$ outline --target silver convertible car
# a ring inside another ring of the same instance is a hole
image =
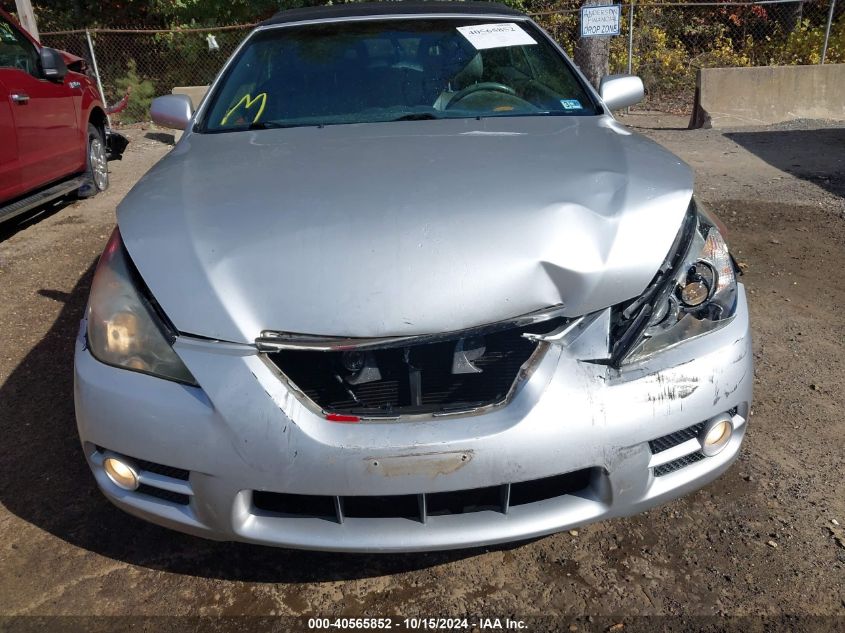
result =
[[[612,517],[630,515],[697,489],[723,473],[737,456],[746,429],[753,387],[747,303],[719,221],[694,199],[692,171],[678,158],[619,124],[610,112],[640,100],[644,90],[638,77],[609,76],[595,92],[555,42],[526,16],[500,5],[468,2],[390,2],[286,11],[257,27],[232,55],[195,112],[187,96],[161,96],[152,107],[154,121],[185,132],[173,150],[137,184],[117,209],[118,225],[97,267],[75,357],[75,403],[84,454],[103,493],[119,508],[154,523],[208,538],[308,549],[383,552],[460,548],[530,538]]]

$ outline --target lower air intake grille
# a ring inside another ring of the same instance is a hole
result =
[[[188,481],[189,477],[189,471],[187,470],[158,464],[144,460],[134,460],[140,470],[154,473],[183,481]]]
[[[674,447],[699,436],[704,426],[704,421],[695,425],[649,441],[649,446],[652,454],[656,454]]]
[[[657,477],[669,474],[701,460],[705,459],[705,455],[699,451],[655,467],[654,470],[654,476]]]
[[[189,497],[190,496],[166,490],[145,484],[141,484],[135,492],[181,505],[189,505]]]
[[[268,358],[281,370],[292,383],[325,412],[389,418],[401,414],[432,413],[464,410],[502,402],[506,399],[522,368],[537,349],[539,342],[523,337],[524,333],[548,333],[566,321],[559,317],[534,325],[509,328],[487,333],[399,347],[377,348],[370,351],[313,351],[285,350],[268,354]]]
[[[489,510],[506,513],[510,508],[564,496],[585,494],[590,485],[595,469],[587,469],[531,481],[481,488],[444,492],[389,496],[352,496],[304,495],[257,491],[253,491],[253,505],[257,511],[290,518],[323,518],[342,522],[347,518],[365,518],[369,519],[404,518],[426,522],[428,517],[461,514]]]

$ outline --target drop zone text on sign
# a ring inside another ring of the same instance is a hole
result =
[[[620,5],[607,5],[605,6],[585,6],[581,8],[581,37],[610,36],[620,34]]]

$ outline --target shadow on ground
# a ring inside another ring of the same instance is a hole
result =
[[[71,205],[78,201],[75,197],[70,196],[57,199],[4,222],[0,224],[0,242],[2,242],[19,232],[55,214],[66,207]]]
[[[163,143],[167,145],[175,145],[176,140],[175,138],[175,134],[171,133],[161,132],[148,132],[144,135],[144,139],[145,138]]]
[[[33,348],[0,388],[0,431],[4,440],[4,454],[0,462],[0,503],[22,519],[78,547],[131,564],[188,575],[258,582],[313,582],[368,577],[419,569],[477,555],[481,550],[409,555],[373,556],[302,552],[234,543],[219,543],[183,535],[143,522],[111,506],[97,490],[79,445],[74,415],[72,362],[75,340],[93,275],[94,261],[70,294],[43,288],[38,293],[64,302],[60,315],[44,338]]]
[[[845,197],[845,127],[803,130],[782,130],[735,132],[725,133],[725,136],[773,166],[796,177],[809,181],[841,197]]]

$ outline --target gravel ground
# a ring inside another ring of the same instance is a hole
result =
[[[72,406],[72,348],[95,262],[114,224],[114,207],[135,181],[169,149],[166,135],[135,129],[124,160],[112,164],[112,189],[92,200],[61,205],[18,226],[0,228],[0,427],[0,615],[225,616],[229,615],[382,616],[475,615],[489,617],[552,615],[558,619],[528,620],[535,628],[606,629],[659,628],[654,620],[636,620],[635,616],[684,616],[677,630],[725,625],[701,616],[768,616],[767,626],[809,630],[845,628],[845,492],[842,463],[845,398],[845,283],[841,274],[845,242],[845,127],[811,121],[742,130],[685,130],[686,118],[636,113],[622,121],[675,151],[697,170],[699,193],[728,223],[733,252],[745,270],[754,327],[755,405],[742,457],[724,477],[693,495],[633,518],[614,520],[523,544],[482,550],[397,556],[315,554],[199,540],[143,523],[115,509],[97,492],[78,445]],[[45,620],[0,619],[0,629],[35,627]],[[142,628],[152,630],[172,627],[175,620],[162,619]],[[739,621],[738,630],[753,630],[755,621]],[[128,628],[136,621],[108,621]]]

